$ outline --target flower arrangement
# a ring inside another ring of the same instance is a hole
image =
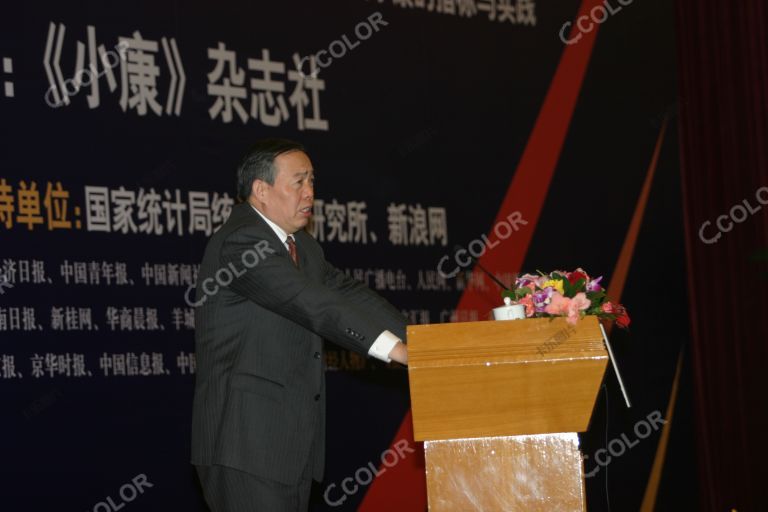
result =
[[[572,272],[554,271],[547,274],[539,271],[539,275],[525,274],[517,278],[513,289],[502,291],[502,297],[508,297],[517,303],[525,306],[526,317],[542,317],[565,316],[570,324],[575,324],[583,315],[595,315],[603,319],[615,321],[620,328],[627,328],[630,323],[630,318],[625,307],[608,300],[604,289],[600,284],[602,276],[593,279],[583,269],[579,268]]]

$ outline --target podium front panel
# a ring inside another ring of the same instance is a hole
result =
[[[564,318],[474,322],[408,326],[409,362],[409,376],[415,440],[422,441],[586,431],[608,360],[598,322],[594,316],[587,316],[572,326]]]
[[[494,437],[425,442],[426,470],[430,512],[553,512],[583,512],[586,508],[583,469],[577,433],[564,433],[523,436]]]

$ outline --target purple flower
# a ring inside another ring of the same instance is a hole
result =
[[[551,298],[554,291],[553,287],[548,287],[544,289],[534,292],[533,296],[533,300],[535,311],[540,313],[545,311],[546,306],[549,304]]]
[[[594,279],[589,282],[586,287],[586,291],[591,292],[596,292],[602,290],[602,288],[599,284],[603,277],[604,276],[600,276],[600,277]]]
[[[535,283],[526,277],[520,277],[516,279],[515,287],[518,288],[529,287],[532,291],[535,287]]]

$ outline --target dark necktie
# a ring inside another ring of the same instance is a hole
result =
[[[298,268],[298,258],[295,241],[292,235],[288,235],[286,242],[288,246],[288,250],[291,258],[295,266]]]

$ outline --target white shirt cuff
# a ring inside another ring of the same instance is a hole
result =
[[[391,362],[389,354],[395,346],[396,344],[402,342],[399,338],[389,331],[385,329],[377,338],[369,349],[368,354],[373,357],[386,362]]]

